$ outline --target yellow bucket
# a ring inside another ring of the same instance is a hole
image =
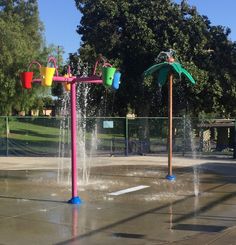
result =
[[[49,67],[41,67],[40,69],[40,73],[42,78],[41,83],[42,86],[50,87],[52,85],[53,77],[55,72],[55,68]]]

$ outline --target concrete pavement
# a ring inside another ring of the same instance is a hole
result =
[[[236,171],[235,160],[227,159],[194,159],[177,157],[173,158],[174,172],[177,177],[176,182],[170,182],[165,179],[167,160],[165,156],[136,156],[132,157],[100,157],[92,159],[92,165],[89,182],[82,181],[83,171],[79,170],[79,180],[78,185],[79,195],[83,201],[82,206],[67,204],[71,194],[70,179],[70,173],[67,169],[71,159],[65,159],[62,171],[57,169],[62,166],[60,159],[52,158],[0,158],[0,244],[84,244],[88,245],[99,244],[103,245],[128,244],[151,244],[217,244],[236,244],[236,177]],[[140,190],[113,196],[109,193],[144,185],[149,187]]]

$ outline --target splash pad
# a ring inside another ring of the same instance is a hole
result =
[[[53,82],[58,83],[62,83],[64,86],[66,91],[70,91],[71,115],[71,173],[72,193],[72,197],[68,202],[72,204],[80,204],[82,201],[78,195],[77,181],[78,177],[77,170],[77,149],[76,145],[77,141],[76,130],[77,126],[76,113],[76,103],[77,99],[76,90],[76,85],[79,83],[86,83],[103,84],[107,88],[119,89],[120,79],[120,73],[100,55],[95,64],[92,75],[87,77],[77,76],[73,76],[71,73],[70,66],[68,66],[67,73],[66,75],[59,75],[58,72],[56,59],[52,56],[48,58],[47,66],[42,66],[39,62],[35,61],[31,62],[28,67],[28,71],[34,63],[38,66],[40,73],[40,78],[33,79],[33,75],[34,75],[32,71],[22,72],[20,75],[22,86],[25,89],[32,89],[32,83],[41,83],[41,85],[47,87],[51,87]],[[102,67],[102,71],[98,76],[98,66],[100,62]],[[107,72],[108,68],[113,72]]]

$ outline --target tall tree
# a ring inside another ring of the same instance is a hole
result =
[[[170,0],[160,0],[156,1],[148,0],[132,0],[128,1],[124,0],[75,0],[76,5],[83,15],[77,31],[82,35],[82,51],[87,45],[95,53],[101,53],[120,65],[123,76],[121,88],[116,95],[114,103],[115,110],[121,115],[125,114],[130,106],[138,116],[165,115],[167,100],[167,92],[165,88],[161,91],[152,79],[143,80],[142,72],[154,62],[155,58],[160,51],[171,48],[175,50],[181,62],[197,81],[197,85],[193,88],[178,80],[174,87],[174,96],[175,104],[174,111],[177,115],[184,109],[190,109],[195,115],[201,111],[208,111],[209,104],[213,110],[224,112],[232,110],[232,104],[225,104],[229,95],[233,100],[235,91],[229,91],[235,78],[232,74],[232,51],[235,50],[234,45],[228,39],[228,30],[218,26],[212,26],[207,17],[199,14],[195,7],[189,6],[185,0],[179,5]],[[225,68],[219,71],[222,67],[221,62]]]
[[[43,49],[43,40],[42,36],[43,26],[39,19],[37,0],[30,0],[26,1],[22,0],[0,0],[0,30],[1,34],[0,43],[0,84],[1,88],[0,93],[0,115],[11,114],[13,109],[22,110],[27,110],[33,102],[34,91],[27,93],[21,91],[21,87],[19,81],[19,72],[26,68],[27,64],[34,59],[39,59]]]

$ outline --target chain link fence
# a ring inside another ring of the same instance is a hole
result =
[[[143,118],[100,118],[78,118],[78,145],[84,145],[87,154],[91,154],[102,155],[106,154],[111,155],[127,155],[166,154],[167,150],[168,118],[153,117]],[[0,156],[26,156],[45,157],[51,156],[55,157],[60,156],[70,156],[70,118],[46,117],[0,117]],[[185,155],[189,154],[193,155],[222,155],[236,158],[236,132],[235,119],[200,119],[184,117],[173,118],[173,153],[178,154]]]

